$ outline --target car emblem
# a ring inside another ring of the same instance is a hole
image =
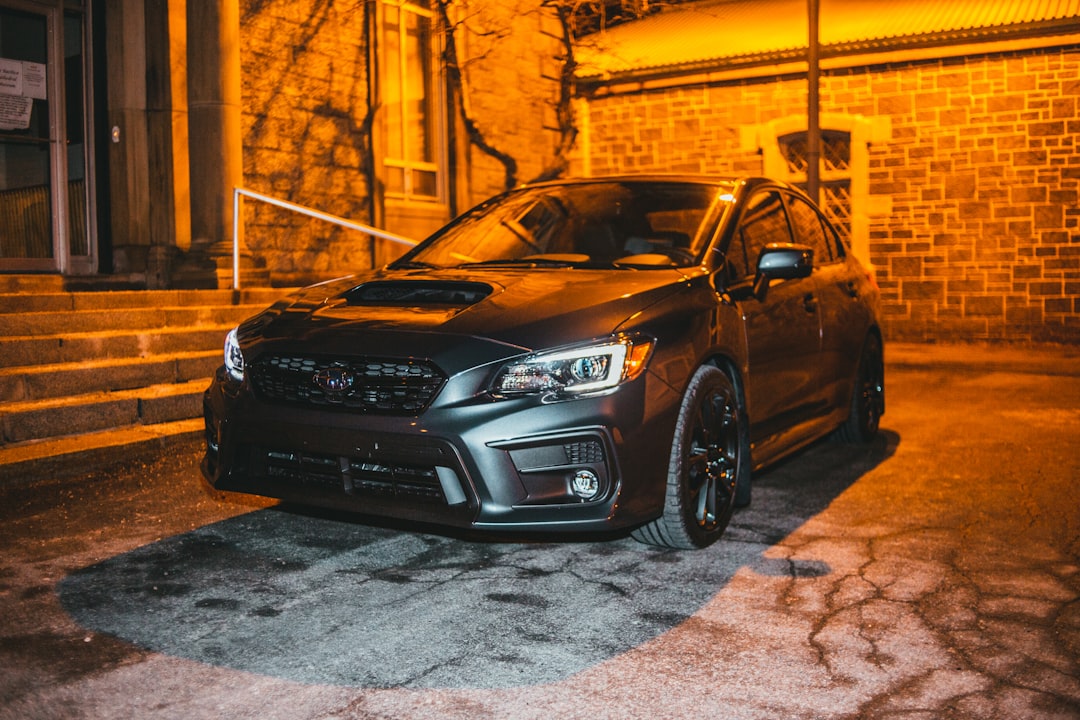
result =
[[[354,382],[354,376],[347,368],[339,366],[332,366],[318,371],[313,378],[313,382],[329,396],[339,396],[353,386]]]

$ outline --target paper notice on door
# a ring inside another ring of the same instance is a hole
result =
[[[0,130],[24,130],[29,128],[34,99],[47,100],[46,66],[44,64],[0,58]]]
[[[0,95],[17,96],[23,95],[23,62],[0,58]]]
[[[46,64],[0,58],[0,95],[21,96],[43,100],[47,99]]]
[[[0,130],[24,130],[29,128],[34,98],[17,95],[0,94]]]
[[[30,98],[45,100],[47,98],[46,75],[46,64],[27,62],[22,62],[23,81],[23,95]]]

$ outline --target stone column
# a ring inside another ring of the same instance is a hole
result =
[[[189,250],[191,244],[187,142],[187,103],[186,0],[144,0],[146,17],[146,115],[150,171],[148,180],[150,245],[147,261],[147,286],[151,288],[167,287],[171,281],[174,265],[181,254]]]
[[[189,160],[190,166],[192,254],[212,260],[218,287],[229,287],[232,273],[232,190],[243,185],[242,157],[239,0],[187,0]]]

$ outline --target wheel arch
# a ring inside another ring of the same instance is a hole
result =
[[[709,365],[717,368],[725,372],[731,380],[738,394],[741,406],[744,416],[748,414],[748,406],[744,375],[740,364],[730,356],[722,353],[716,353],[706,358],[702,365]]]

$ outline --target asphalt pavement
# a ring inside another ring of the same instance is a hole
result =
[[[689,718],[1080,718],[1080,351],[1072,347],[892,346],[887,347],[888,408],[878,440],[864,447],[823,442],[754,477],[754,503],[737,514],[723,541],[701,552],[677,552],[644,547],[627,538],[514,542],[468,538],[410,526],[376,526],[279,507],[268,501],[212,492],[197,478],[198,445],[148,463],[122,463],[104,472],[38,478],[0,487],[0,718]]]

